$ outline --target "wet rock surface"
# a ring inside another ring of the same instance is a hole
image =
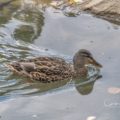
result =
[[[108,0],[110,1],[106,0],[85,0],[81,5],[81,9],[87,11],[88,11],[96,15],[97,16],[107,20],[116,24],[120,24],[120,1],[118,0]]]

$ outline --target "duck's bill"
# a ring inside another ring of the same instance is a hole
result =
[[[103,68],[101,67],[103,66],[94,59],[92,59],[93,61],[93,65],[99,68]]]

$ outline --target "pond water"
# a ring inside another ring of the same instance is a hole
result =
[[[97,18],[91,15],[80,11],[78,4],[74,3],[74,0],[69,1],[47,0],[14,0],[5,4],[1,4],[6,1],[1,0],[0,19],[0,87],[0,119],[3,120],[29,120],[96,120],[118,120],[120,117],[120,92],[116,92],[116,90],[120,89],[120,76],[119,72],[120,70],[119,66],[120,56],[120,39],[119,41],[120,33],[120,27],[107,21]],[[69,81],[65,81],[48,84],[40,83],[36,81],[27,80],[23,78],[17,76],[13,76],[9,70],[5,67],[5,63],[21,59],[44,55],[51,55],[63,58],[70,62],[72,61],[72,57],[76,51],[83,48],[90,50],[94,56],[96,60],[100,62],[103,66],[101,72],[102,78],[89,82],[82,84],[76,86]],[[109,92],[111,88],[112,92]]]

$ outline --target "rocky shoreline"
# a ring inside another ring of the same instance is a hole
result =
[[[118,0],[108,0],[110,1],[106,0],[86,0],[82,2],[80,6],[81,10],[90,12],[91,13],[92,13],[98,17],[100,17],[109,21],[116,24],[120,24],[120,1]]]

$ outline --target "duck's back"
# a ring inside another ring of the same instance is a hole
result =
[[[64,59],[55,57],[37,57],[39,58],[34,58],[25,60],[21,60],[15,63],[11,64],[12,68],[14,68],[16,72],[22,74],[20,73],[24,74],[29,77],[33,79],[33,80],[37,80],[43,82],[52,82],[60,80],[68,79],[72,78],[73,70],[72,66],[70,65],[72,64],[67,63]]]

